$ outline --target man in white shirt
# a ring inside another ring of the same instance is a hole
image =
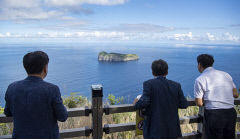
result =
[[[196,105],[200,106],[204,106],[205,110],[204,112],[205,128],[205,139],[235,139],[235,127],[237,115],[234,106],[234,98],[238,98],[238,93],[235,85],[231,77],[228,73],[214,69],[212,66],[214,62],[213,56],[206,54],[202,54],[197,57],[198,69],[201,74],[195,81],[194,88],[194,94]]]

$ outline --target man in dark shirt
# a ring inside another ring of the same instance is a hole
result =
[[[182,136],[181,132],[180,127],[178,112],[178,108],[187,108],[187,101],[184,96],[180,84],[176,82],[167,79],[166,77],[168,73],[168,65],[165,61],[160,59],[153,62],[152,65],[152,73],[155,78],[144,82],[143,85],[143,93],[140,99],[135,99],[135,109],[145,109],[144,116],[143,133],[144,139],[176,139]]]
[[[61,95],[58,86],[47,82],[43,80],[46,76],[48,72],[48,65],[49,59],[47,54],[41,51],[34,51],[36,52],[31,52],[25,55],[23,59],[23,64],[26,71],[29,76],[23,80],[15,82],[9,85],[5,95],[6,104],[5,107],[4,112],[7,117],[12,116],[14,125],[13,133],[12,138],[15,139],[59,139],[59,129],[57,121],[65,122],[68,116],[67,111],[62,102]]]

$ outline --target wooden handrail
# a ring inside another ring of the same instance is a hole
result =
[[[136,126],[136,123],[132,123],[110,124],[105,124],[103,128],[102,125],[102,117],[104,112],[106,116],[107,115],[117,113],[130,112],[134,112],[135,110],[133,104],[113,105],[108,105],[102,106],[102,88],[96,88],[96,90],[92,89],[93,96],[92,101],[92,108],[87,107],[75,108],[68,109],[68,113],[69,117],[89,116],[91,112],[93,124],[91,128],[87,127],[68,129],[64,129],[60,131],[60,137],[63,138],[67,138],[85,136],[90,136],[90,134],[94,135],[93,134],[94,129],[96,129],[94,133],[95,133],[95,138],[97,139],[101,139],[102,137],[102,132],[105,132],[105,134],[127,131],[135,130]],[[199,114],[200,115],[180,117],[180,124],[186,124],[197,123],[202,124],[203,115]],[[183,134],[183,139],[192,139],[201,138],[202,133],[201,132],[203,131],[195,131],[191,133],[187,133]],[[8,123],[13,122],[13,118],[11,117],[7,117],[3,114],[1,114],[0,117],[0,123]],[[188,99],[188,102],[189,106],[194,106],[196,105],[194,101],[194,99]],[[3,135],[5,136],[0,136],[1,139],[11,139],[11,135]],[[240,105],[240,98],[234,100],[234,104],[236,105]],[[240,139],[240,132],[237,132],[237,139]],[[237,118],[237,122],[240,122],[240,115],[238,115]]]

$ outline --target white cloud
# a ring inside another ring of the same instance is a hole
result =
[[[172,36],[173,35],[168,36],[168,39],[173,40],[177,40],[177,41],[181,40],[179,41],[189,40],[193,40],[194,39],[193,36],[192,32],[189,32],[185,34],[184,33],[182,34],[175,34]]]
[[[0,38],[3,38],[4,36],[4,35],[0,33]]]
[[[60,38],[64,40],[65,39],[75,39],[83,41],[139,41],[151,41],[149,42],[158,41],[163,42],[170,41],[182,43],[189,42],[209,42],[209,41],[218,43],[219,42],[227,42],[240,43],[240,38],[239,36],[235,36],[228,32],[221,34],[217,36],[212,33],[207,33],[200,35],[192,35],[195,34],[191,32],[185,33],[177,33],[170,35],[162,33],[150,32],[129,32],[117,31],[113,31],[91,30],[93,31],[87,30],[89,31],[75,31],[77,32],[71,31],[67,32],[63,31],[53,31],[49,32],[39,31],[35,33],[29,34],[24,33],[20,34],[12,33],[8,32],[4,33],[0,33],[0,38],[26,38],[24,39],[31,38],[43,38],[47,40],[48,39]],[[181,46],[176,46],[179,47],[183,47]],[[186,46],[189,47],[193,47],[191,46]]]
[[[1,34],[0,32],[0,38],[7,38],[12,37],[12,34],[9,32],[4,33],[6,34]]]
[[[16,0],[0,0],[0,20],[42,20],[53,19],[68,20],[74,18],[74,17],[69,16],[68,12],[80,14],[81,13],[89,14],[93,13],[93,11],[89,9],[80,8],[82,4],[86,4],[107,5],[112,5],[123,4],[127,1],[125,0],[20,0],[22,1]]]
[[[3,8],[27,8],[25,9],[30,8],[34,8],[39,7],[39,6],[41,2],[40,0],[20,0],[22,1],[16,0],[1,0],[0,3],[1,4],[0,7]]]
[[[207,39],[211,41],[215,41],[216,39],[214,35],[210,33],[206,33],[207,37]]]
[[[240,41],[240,37],[234,36],[228,32],[224,33],[224,36],[223,36],[225,40],[234,41]]]
[[[116,27],[113,27],[105,29],[103,30],[112,30],[117,31],[132,32],[140,33],[141,32],[153,32],[157,33],[171,31],[175,30],[175,28],[173,27],[168,27],[152,24],[122,24]]]
[[[64,35],[63,36],[67,38],[71,38],[75,37],[80,38],[90,38],[92,39],[97,38],[101,38],[105,39],[110,38],[110,39],[115,38],[119,38],[117,39],[125,37],[125,33],[123,32],[114,32],[98,31],[89,31],[87,32],[72,32],[64,33]]]
[[[0,13],[0,20],[40,20],[48,19],[52,18],[56,18],[60,16],[63,16],[63,12],[54,10],[44,10],[43,6],[42,8],[42,4],[41,0],[20,0],[22,1],[14,0],[1,0],[0,3],[1,12]]]
[[[10,37],[11,35],[10,31],[9,33],[8,31],[6,34],[6,37]]]
[[[128,0],[45,0],[45,3],[49,5],[56,6],[73,6],[85,4],[89,4],[104,5],[114,5],[123,4]]]

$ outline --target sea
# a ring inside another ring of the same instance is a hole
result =
[[[145,44],[99,44],[63,43],[23,43],[25,42],[12,44],[6,43],[0,44],[0,106],[4,107],[5,103],[4,97],[7,88],[10,83],[26,78],[27,75],[23,67],[22,60],[23,56],[28,52],[40,50],[46,52],[50,58],[48,74],[44,81],[50,82],[59,86],[62,96],[66,97],[73,93],[84,96],[90,99],[91,97],[91,85],[96,84],[101,84],[103,87],[104,100],[107,100],[108,95],[112,94],[118,97],[124,97],[125,103],[132,103],[136,96],[142,93],[143,82],[153,78],[151,70],[151,65],[154,60],[162,59],[168,62],[169,70],[168,79],[176,81],[180,83],[185,96],[190,98],[194,96],[193,91],[194,81],[200,74],[197,69],[197,55],[205,53],[213,55],[215,60],[214,68],[228,72],[232,77],[238,89],[240,86],[240,45],[205,44],[155,44],[151,45]],[[102,51],[129,54],[136,54],[141,58],[137,61],[119,62],[98,62],[98,53]]]

